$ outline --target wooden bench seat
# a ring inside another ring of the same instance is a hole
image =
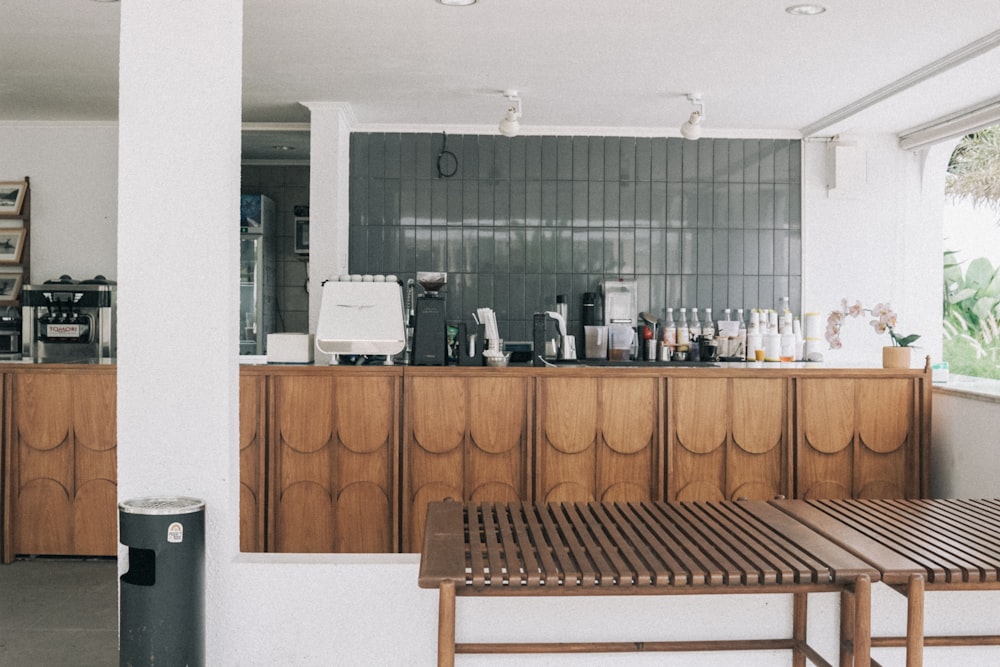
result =
[[[924,646],[1000,645],[1000,635],[952,636],[924,637],[924,591],[1000,590],[1000,500],[935,500],[775,500],[773,505],[854,553],[878,569],[882,581],[907,597],[906,637],[872,637],[872,646],[905,646],[907,667],[921,666]]]
[[[870,582],[878,577],[877,570],[764,501],[703,503],[469,504],[438,502],[429,507],[418,585],[439,590],[439,665],[453,665],[455,653],[615,652],[628,651],[792,650],[794,665],[803,665],[807,659],[818,665],[831,665],[806,642],[807,594],[834,591],[842,593],[840,665],[869,665]],[[504,596],[753,594],[777,593],[793,595],[793,622],[789,638],[761,639],[618,642],[538,643],[533,642],[455,643],[455,596]]]

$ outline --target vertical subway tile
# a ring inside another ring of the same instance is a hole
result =
[[[711,303],[713,308],[712,319],[715,321],[721,320],[724,315],[724,309],[732,307],[728,299],[729,291],[729,279],[728,275],[714,275],[712,282],[712,290]]]
[[[395,226],[400,224],[400,208],[401,204],[400,199],[401,195],[400,191],[401,185],[399,179],[386,179],[384,183],[383,194],[384,199],[383,214],[383,223],[386,225],[391,225]]]
[[[743,248],[744,252],[743,261],[743,275],[747,276],[758,274],[760,270],[759,251],[760,239],[756,230],[745,230],[743,233]]]
[[[759,149],[760,179],[761,183],[775,183],[775,142],[772,140],[761,140],[759,143]]]
[[[695,301],[693,302],[695,307],[699,307],[701,310],[699,317],[703,327],[707,324],[705,308],[712,308],[714,291],[714,276],[710,274],[699,274],[697,277],[697,288]]]
[[[666,274],[665,279],[666,296],[665,303],[666,307],[675,307],[675,318],[679,316],[679,312],[676,309],[680,308],[684,302],[682,295],[682,281],[680,274]]]
[[[621,182],[608,184],[617,188],[618,200],[618,213],[619,223],[621,227],[640,226],[640,220],[636,213],[637,183],[633,181],[619,181]]]
[[[573,227],[586,227],[588,224],[589,212],[589,192],[590,188],[588,182],[584,180],[575,180],[572,182],[573,212]]]
[[[495,273],[499,275],[509,273],[510,269],[510,235],[511,231],[507,228],[494,228],[494,251]]]
[[[762,182],[759,188],[759,193],[760,229],[774,229],[776,225],[775,204],[775,187],[773,183],[766,183]]]
[[[738,309],[743,309],[742,320],[746,322],[748,318],[748,308],[744,293],[744,280],[742,275],[736,274],[729,274],[727,282],[727,297],[726,302],[733,310],[732,317],[737,320],[741,319]]]
[[[589,249],[591,270],[602,270],[606,273],[615,274],[622,274],[619,236],[619,229],[610,229],[591,231],[589,243],[591,244]],[[600,264],[603,256],[603,266]]]
[[[559,180],[570,180],[573,178],[574,150],[574,141],[572,137],[564,136],[559,136],[556,141],[557,148],[556,163],[557,172],[556,177]]]
[[[644,137],[634,139],[634,180],[641,182],[645,182],[651,180],[652,172],[652,139]]]
[[[712,182],[704,181],[697,184],[698,194],[698,202],[697,225],[700,228],[709,228],[713,226],[714,216],[714,194]]]
[[[491,179],[495,177],[495,168],[494,137],[491,135],[480,135],[476,137],[476,142],[478,158],[478,179]]]
[[[622,229],[618,231],[618,251],[617,270],[624,275],[630,275],[640,273],[636,267],[636,236],[634,228]]]
[[[494,224],[498,226],[509,226],[511,214],[510,208],[511,200],[511,181],[507,180],[498,180],[494,182],[494,198],[493,202],[494,214]]]
[[[526,270],[527,249],[526,248],[526,230],[522,228],[515,229],[511,228],[509,235],[509,240],[508,253],[509,258],[508,273],[524,273]]]
[[[576,271],[577,267],[575,260],[575,256],[578,251],[577,231],[571,228],[560,228],[557,233],[555,240],[556,248],[556,271],[563,273],[570,273]],[[583,244],[583,252],[584,258],[582,262],[582,270],[586,273],[586,234],[585,230],[580,230]]]
[[[509,274],[508,293],[508,319],[520,318],[520,314],[524,312],[525,306],[525,274],[513,273]]]
[[[466,273],[474,273],[480,270],[479,264],[478,241],[478,230],[473,227],[464,227],[461,229],[462,239],[462,245],[463,261],[460,270]]]
[[[701,275],[709,275],[713,274],[714,262],[713,258],[714,254],[714,233],[712,229],[701,228],[697,230],[697,262],[695,272]]]
[[[681,146],[681,170],[682,180],[686,183],[696,183],[699,178],[699,168],[698,164],[699,152],[699,141],[690,141],[684,140]]]
[[[445,190],[447,217],[447,225],[461,225],[464,219],[463,210],[463,200],[462,198],[464,186],[463,181],[455,179],[449,179],[445,181],[446,186]]]
[[[605,137],[593,136],[588,138],[589,152],[588,175],[587,177],[591,182],[604,180],[604,169]]]
[[[761,302],[763,308],[775,309],[778,304],[777,300],[779,295],[775,294],[774,281],[774,277],[769,275],[760,275],[758,281],[758,297]]]
[[[681,225],[685,228],[692,228],[697,226],[698,222],[698,186],[696,182],[689,183],[685,182],[681,187],[682,195],[683,198],[681,212]]]
[[[758,254],[759,260],[758,273],[761,275],[773,275],[775,266],[774,249],[774,231],[762,229],[758,232],[759,243]]]
[[[432,226],[443,226],[447,224],[448,209],[447,202],[447,182],[442,180],[437,179],[430,182],[431,207],[431,217],[430,221]]]
[[[398,133],[389,133],[385,135],[384,154],[384,174],[385,178],[399,178],[401,174],[400,170],[401,148],[401,135]]]
[[[743,286],[744,304],[747,309],[767,308],[769,305],[762,301],[760,292],[759,279],[756,275],[745,275],[742,280]]]
[[[587,181],[589,172],[589,149],[590,151],[589,137],[583,136],[578,136],[573,138],[572,143],[572,179],[575,181]]]
[[[686,140],[675,138],[668,138],[666,141],[666,180],[669,182],[681,182],[683,179],[683,143],[687,143]]]
[[[712,229],[712,268],[711,273],[719,275],[726,275],[729,271],[729,231],[725,229]]]
[[[384,197],[383,192],[384,180],[380,178],[370,178],[367,183],[368,187],[368,214],[367,216],[369,225],[383,225],[383,220]]]
[[[731,182],[727,184],[729,205],[728,203],[728,227],[738,229],[744,227],[744,185],[741,183]]]
[[[698,275],[682,275],[680,278],[681,289],[680,298],[680,303],[683,307],[687,307],[690,319],[691,307],[698,307]]]
[[[756,140],[746,140],[742,143],[743,147],[743,181],[746,183],[756,183],[760,181],[760,142]]]
[[[665,182],[667,179],[667,138],[655,137],[650,141],[650,168],[651,180],[657,182]]]
[[[477,282],[477,289],[478,295],[477,302],[480,307],[488,307],[495,308],[494,287],[494,273],[489,273],[483,273],[479,274]]]
[[[588,210],[587,215],[589,227],[598,228],[604,226],[604,185],[603,181],[592,181],[589,182],[588,193]]]
[[[558,224],[558,182],[554,180],[546,180],[541,183],[540,190],[539,214],[540,224],[544,226],[554,226]]]
[[[634,186],[634,208],[633,215],[637,227],[648,227],[652,226],[651,206],[653,185],[647,181],[642,182],[636,182]]]
[[[574,223],[574,183],[571,181],[564,181],[560,180],[556,186],[556,219],[558,226],[572,226]]]
[[[498,319],[502,321],[506,321],[510,319],[509,282],[509,274],[505,272],[503,273],[498,273],[493,276],[493,308]]]
[[[466,226],[473,226],[478,224],[479,216],[479,181],[470,179],[462,182],[461,205],[462,215],[461,213],[462,224]]]
[[[754,183],[744,183],[744,194],[743,225],[745,229],[757,229],[762,226],[760,218],[760,187],[755,181]]]
[[[738,229],[732,229],[725,232],[728,236],[728,264],[726,272],[731,275],[742,275],[744,272],[744,233]]]
[[[511,176],[511,140],[506,137],[495,137],[493,143],[493,164],[494,178],[499,179],[509,179]]]
[[[638,274],[648,274],[652,273],[652,252],[651,241],[652,243],[651,229],[647,228],[635,228],[634,233],[633,245],[634,253],[634,272]]]
[[[658,228],[651,228],[649,231],[649,273],[658,275],[667,273],[667,230]]]
[[[790,274],[794,276],[802,276],[802,263],[801,230],[796,229],[789,231],[789,260]]]
[[[464,239],[461,227],[447,228],[445,238],[446,248],[445,270],[449,272],[457,272],[461,271],[465,268],[464,245]]]
[[[349,217],[351,224],[362,225],[367,225],[369,216],[368,205],[368,178],[350,179],[349,210]]]
[[[497,269],[494,248],[495,246],[493,229],[478,228],[477,233],[478,239],[477,248],[479,269],[482,274],[493,274]]]
[[[666,185],[665,195],[666,199],[665,203],[666,207],[666,226],[672,228],[681,228],[684,224],[684,193],[683,184],[668,182]]]
[[[724,183],[729,181],[729,155],[730,141],[726,139],[716,139],[712,141],[712,148],[713,152],[712,159],[712,180],[717,183]]]
[[[526,215],[526,181],[513,179],[510,182],[510,211],[509,209],[510,223],[513,226],[524,226]]]
[[[603,210],[603,224],[607,227],[617,227],[621,225],[620,206],[620,190],[618,181],[605,181],[603,189],[604,193]]]
[[[724,181],[718,181],[713,184],[712,189],[713,202],[712,205],[712,217],[713,221],[712,226],[717,229],[730,228],[729,199],[729,184]]]
[[[400,244],[400,231],[398,227],[384,227],[382,237],[383,273],[388,274],[398,274],[400,271],[400,262],[399,258]]]
[[[539,226],[543,224],[542,205],[542,191],[544,182],[537,180],[529,180],[525,182],[525,189],[524,193],[525,201],[525,224],[529,226]]]
[[[423,133],[416,136],[416,159],[415,163],[416,177],[419,179],[437,178],[436,163],[437,150],[432,148],[432,141],[433,135]]]
[[[789,232],[786,230],[774,230],[773,270],[772,273],[776,275],[788,275],[790,272],[790,245]]]
[[[526,137],[522,136],[517,136],[509,139],[510,151],[510,178],[513,180],[523,180],[526,176]]]
[[[729,146],[728,157],[727,180],[731,182],[744,182],[745,178],[744,167],[744,151],[745,141],[732,139],[728,141]]]
[[[400,135],[400,148],[399,177],[405,179],[412,179],[416,178],[416,139],[417,135],[410,133],[405,133]],[[353,173],[354,168],[353,163],[350,168]]]
[[[790,142],[789,150],[789,182],[796,183],[801,182],[801,160],[802,142],[797,140]]]
[[[635,170],[636,146],[636,141],[634,137],[620,137],[619,141],[617,173],[617,180],[624,181],[632,181],[636,180]]]
[[[693,229],[683,229],[681,233],[681,273],[686,274],[697,274],[698,249],[697,244],[697,232]]]
[[[668,224],[668,189],[670,186],[664,182],[653,182],[650,186],[650,224],[652,227],[665,228]]]
[[[790,229],[790,186],[786,183],[776,183],[774,186],[774,227],[777,229]]]
[[[541,138],[541,171],[540,178],[546,180],[558,179],[558,156],[559,158],[558,138],[553,136],[545,136]]]
[[[789,296],[789,280],[787,275],[781,276],[777,275],[773,277],[773,286],[774,300],[776,305],[780,303],[780,299],[783,297]],[[793,309],[797,312],[798,309]]]
[[[538,136],[528,136],[524,138],[525,160],[525,180],[540,180],[542,177],[542,138]]]
[[[572,233],[572,271],[576,273],[586,273],[591,272],[590,266],[589,237],[589,233],[587,229],[579,228],[573,228]],[[603,256],[600,261],[603,263]]]
[[[683,233],[678,229],[669,229],[665,231],[666,247],[666,273],[671,274],[681,274],[683,270],[683,256],[684,246]]]
[[[432,227],[430,231],[430,255],[427,266],[432,267],[426,270],[439,271],[447,270],[447,257],[448,247],[447,238],[448,230],[443,227]]]
[[[408,227],[400,228],[399,264],[400,274],[411,274],[416,271],[416,267],[417,227]]]
[[[801,190],[801,183],[792,183],[789,187],[789,229],[801,229],[802,225]]]
[[[495,183],[490,180],[481,180],[478,184],[477,209],[478,207],[478,220],[480,226],[492,226],[494,223],[495,212],[494,208],[495,194]]]
[[[416,241],[414,255],[415,266],[420,270],[441,270],[434,266],[432,248],[432,227],[415,227],[416,237]]]
[[[698,170],[697,172],[699,181],[711,182],[714,177],[714,146],[717,140],[711,139],[704,139],[692,142],[697,146],[698,152]]]
[[[411,225],[416,224],[416,181],[412,178],[406,178],[400,180],[400,212],[399,221],[400,225]]]
[[[382,264],[384,258],[383,247],[383,235],[384,227],[378,226],[373,226],[366,229],[366,247],[365,252],[361,252],[359,247],[358,252],[359,257],[365,257],[367,254],[367,260],[362,273],[384,273],[385,269]]]
[[[539,238],[539,271],[542,273],[553,273],[557,271],[557,230],[554,228],[543,227],[540,231]],[[572,243],[570,238],[570,242],[567,244],[571,250]]]
[[[787,140],[777,140],[773,142],[774,144],[774,179],[776,183],[790,183],[790,148],[791,142]]]

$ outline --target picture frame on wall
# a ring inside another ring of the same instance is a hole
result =
[[[0,215],[5,216],[16,216],[20,215],[27,187],[27,181],[8,181],[4,182],[0,182]]]
[[[0,264],[16,264],[20,262],[24,243],[25,231],[23,228],[0,228]]]
[[[0,302],[18,300],[21,289],[23,280],[23,273],[10,271],[0,271]]]

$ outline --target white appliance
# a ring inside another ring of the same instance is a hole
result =
[[[385,364],[392,364],[392,357],[404,349],[406,340],[402,291],[402,286],[394,276],[363,276],[357,275],[326,281],[323,285],[320,310],[315,337],[316,350],[325,354],[333,355],[332,364],[338,363],[337,355],[355,355],[386,356]]]

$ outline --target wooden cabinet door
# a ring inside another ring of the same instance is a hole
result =
[[[270,475],[269,550],[280,552],[392,552],[397,549],[396,486],[395,463],[397,454],[399,374],[351,374],[330,374],[276,375],[272,378]]]
[[[527,377],[489,373],[475,376],[408,375],[405,382],[403,465],[404,473],[403,539],[405,551],[420,551],[424,533],[427,503],[440,500],[495,502],[528,500],[527,461],[530,427],[530,385]]]
[[[796,496],[802,498],[914,498],[920,496],[920,453],[916,398],[913,381],[905,378],[866,378],[861,380],[848,378],[813,379],[798,379],[797,487]]]
[[[537,380],[536,419],[536,499],[541,502],[612,501],[645,501],[660,498],[658,467],[661,447],[658,424],[660,397],[660,381],[656,378],[543,377]]]
[[[789,458],[787,380],[779,378],[674,378],[668,381],[667,458],[666,497],[670,500],[768,499],[788,494],[789,484],[788,464]]]
[[[239,430],[240,484],[240,551],[245,552],[262,552],[266,550],[265,539],[265,423],[265,377],[261,375],[240,375]]]
[[[29,372],[8,374],[8,469],[17,472],[7,480],[8,516],[10,540],[4,556],[8,560],[19,554],[114,556],[117,552],[116,400],[116,376],[113,369],[105,372]]]

